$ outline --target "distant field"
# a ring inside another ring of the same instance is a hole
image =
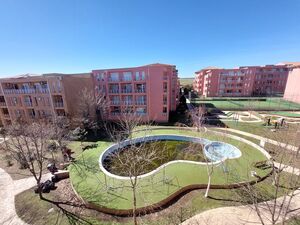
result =
[[[192,85],[193,83],[194,78],[179,78],[180,84],[182,86],[188,85]]]
[[[289,112],[281,111],[271,111],[273,112],[268,112],[271,114],[283,116],[292,117],[300,117],[300,114],[298,113]]]
[[[208,108],[217,108],[221,110],[249,110],[249,109],[257,111],[271,110],[278,111],[285,110],[283,111],[292,110],[300,110],[300,104],[295,103],[284,100],[281,98],[275,98],[259,99],[255,98],[243,99],[227,99],[221,100],[219,97],[217,100],[209,99],[210,100],[202,99],[198,99],[192,100],[192,103],[196,104],[204,104]]]

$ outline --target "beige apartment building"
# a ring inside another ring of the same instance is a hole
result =
[[[0,125],[5,126],[17,120],[21,120],[29,122],[37,119],[50,118],[58,116],[68,116],[73,117],[78,111],[78,107],[81,103],[81,94],[83,89],[91,90],[96,95],[103,95],[108,101],[107,120],[115,120],[126,113],[135,113],[141,116],[144,121],[168,122],[169,118],[169,111],[175,111],[178,103],[179,93],[179,89],[178,72],[175,65],[161,64],[157,63],[138,67],[104,69],[94,70],[90,73],[72,74],[59,74],[53,73],[49,74],[35,75],[28,74],[10,78],[4,78],[0,79]]]
[[[7,125],[16,120],[20,119],[28,122],[36,119],[51,118],[62,115],[69,115],[71,116],[76,114],[76,105],[78,105],[80,99],[79,96],[80,91],[86,88],[93,89],[93,84],[90,73],[83,73],[81,74],[52,74],[34,75],[30,74],[22,75],[17,77],[0,79],[0,125]]]

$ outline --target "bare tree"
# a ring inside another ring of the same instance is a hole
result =
[[[246,106],[249,113],[249,117],[251,120],[253,110],[256,108],[257,108],[257,104],[259,104],[258,101],[254,101],[250,99],[248,102],[247,106]]]
[[[270,168],[272,171],[269,178],[272,182],[272,188],[266,188],[256,185],[251,185],[249,184],[240,189],[238,192],[243,200],[245,200],[252,204],[261,223],[262,224],[284,224],[287,219],[295,215],[295,211],[300,209],[293,207],[293,202],[299,193],[300,177],[299,169],[300,165],[299,153],[299,149],[287,150],[288,144],[285,146],[281,145],[281,140],[287,141],[288,139],[281,131],[280,135],[274,133],[273,138],[278,141],[278,145],[268,144],[264,147],[271,155],[273,159],[262,162],[257,162],[256,167],[263,169]],[[290,143],[294,143],[291,139]],[[253,176],[257,176],[254,172]],[[289,173],[285,173],[285,170]],[[289,135],[287,131],[287,135]]]
[[[48,142],[53,139],[54,135],[54,130],[52,125],[48,123],[44,123],[40,121],[38,121],[31,124],[26,124],[14,123],[1,132],[4,138],[4,142],[3,149],[17,161],[21,166],[21,168],[26,169],[32,174],[36,181],[37,185],[39,188],[41,182],[43,171],[45,168]],[[42,200],[42,191],[38,188],[40,197]]]
[[[191,110],[190,111],[190,115],[191,121],[193,126],[196,127],[197,131],[199,132],[203,126],[206,112],[206,109],[204,105],[200,105],[199,107],[196,107]]]
[[[220,154],[219,150],[212,144],[212,145],[207,148],[209,149],[204,149],[204,152],[208,152],[204,154],[205,156],[206,165],[208,178],[208,182],[205,194],[205,198],[207,198],[210,190],[212,176],[214,172],[214,166],[217,164],[218,165],[222,164],[224,167],[226,158]]]
[[[79,94],[80,99],[76,115],[75,121],[81,125],[84,129],[97,131],[102,124],[101,123],[105,122],[106,115],[108,108],[108,103],[104,95],[100,93],[96,93],[92,90],[87,90],[89,89],[85,88]]]
[[[57,146],[60,151],[61,151],[63,147],[65,147],[70,139],[70,125],[71,127],[70,121],[67,117],[63,116],[58,116],[52,121],[51,126],[53,129],[53,138],[56,142],[58,146]]]
[[[140,125],[144,124],[146,129],[151,125],[148,121],[143,121],[142,115],[136,112],[135,112],[129,107],[124,110],[117,118],[113,123],[106,123],[105,126],[106,131],[112,141],[117,142],[119,142],[125,139],[130,139],[133,137],[133,133],[136,128]]]
[[[137,224],[137,211],[136,213],[137,205],[137,199],[139,180],[139,176],[148,172],[149,168],[153,166],[155,160],[158,160],[157,151],[155,148],[155,144],[153,145],[148,145],[147,142],[142,142],[137,144],[133,144],[127,149],[121,149],[113,153],[110,157],[114,158],[114,162],[111,166],[111,170],[118,171],[119,175],[129,177],[130,184],[130,188],[132,192],[132,212],[134,224]]]

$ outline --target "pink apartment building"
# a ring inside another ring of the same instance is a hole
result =
[[[16,120],[20,119],[24,121],[32,121],[38,119],[48,118],[50,119],[57,116],[63,116],[68,115],[73,116],[76,114],[77,106],[79,99],[78,93],[84,88],[93,88],[91,74],[88,73],[84,74],[55,74],[33,75],[28,74],[17,77],[0,79],[0,124],[5,126]]]
[[[255,66],[241,67],[234,69],[224,69],[213,67],[208,67],[196,72],[196,74],[193,85],[195,91],[200,95],[207,97],[230,97],[253,96],[268,96],[272,95],[283,94],[284,92],[289,70],[287,65],[267,65],[265,66]]]
[[[295,102],[300,103],[300,63],[297,63],[291,66],[294,67],[290,70],[287,82],[286,87],[284,94],[284,99]]]
[[[135,113],[140,114],[144,121],[150,120],[148,121],[167,122],[169,119],[169,111],[175,111],[178,101],[179,88],[178,73],[175,65],[157,64],[152,64],[143,66],[128,68],[92,70],[92,72],[95,89],[96,94],[103,94],[109,103],[109,108],[107,116],[109,120],[116,120],[124,113]]]

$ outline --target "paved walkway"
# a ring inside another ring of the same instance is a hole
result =
[[[15,195],[16,195],[36,185],[36,181],[33,177],[17,180],[13,180],[10,175],[0,168],[0,197],[1,201],[0,208],[0,224],[3,225],[26,225],[26,223],[24,222],[17,216],[15,208]],[[43,180],[50,178],[50,174],[46,174],[43,176]]]
[[[245,111],[238,111],[233,113],[229,116],[227,116],[228,113],[233,111],[222,111],[227,115],[218,115],[219,118],[223,120],[221,121],[239,121],[245,123],[258,123],[264,121],[259,117],[257,116],[252,113]],[[254,119],[252,120],[246,120],[248,119]],[[245,120],[243,119],[244,117],[245,119]]]
[[[245,206],[222,207],[206,211],[195,216],[189,219],[182,223],[182,225],[206,225],[210,224],[217,225],[246,225],[261,224],[259,217],[258,217],[253,205],[247,205]],[[295,209],[295,212],[288,214],[288,219],[296,215],[300,215],[300,188],[294,192],[295,196],[291,199],[290,210]],[[267,203],[260,203],[259,205],[263,220],[265,224],[271,224],[270,221],[271,216],[270,212],[267,208]],[[299,169],[293,170],[288,166],[283,166],[285,172],[293,172],[299,175],[300,171]],[[277,199],[277,205],[280,205],[281,202],[286,203],[290,200],[287,198],[281,197]],[[274,200],[268,201],[268,205],[274,204]]]
[[[296,151],[298,151],[298,147],[296,146],[291,145],[277,141],[270,139],[257,135],[242,131],[234,129],[228,128],[216,128],[216,129],[228,131],[239,134],[249,137],[257,139],[261,141],[263,141],[267,143],[271,143],[271,144],[285,148],[289,150]]]

